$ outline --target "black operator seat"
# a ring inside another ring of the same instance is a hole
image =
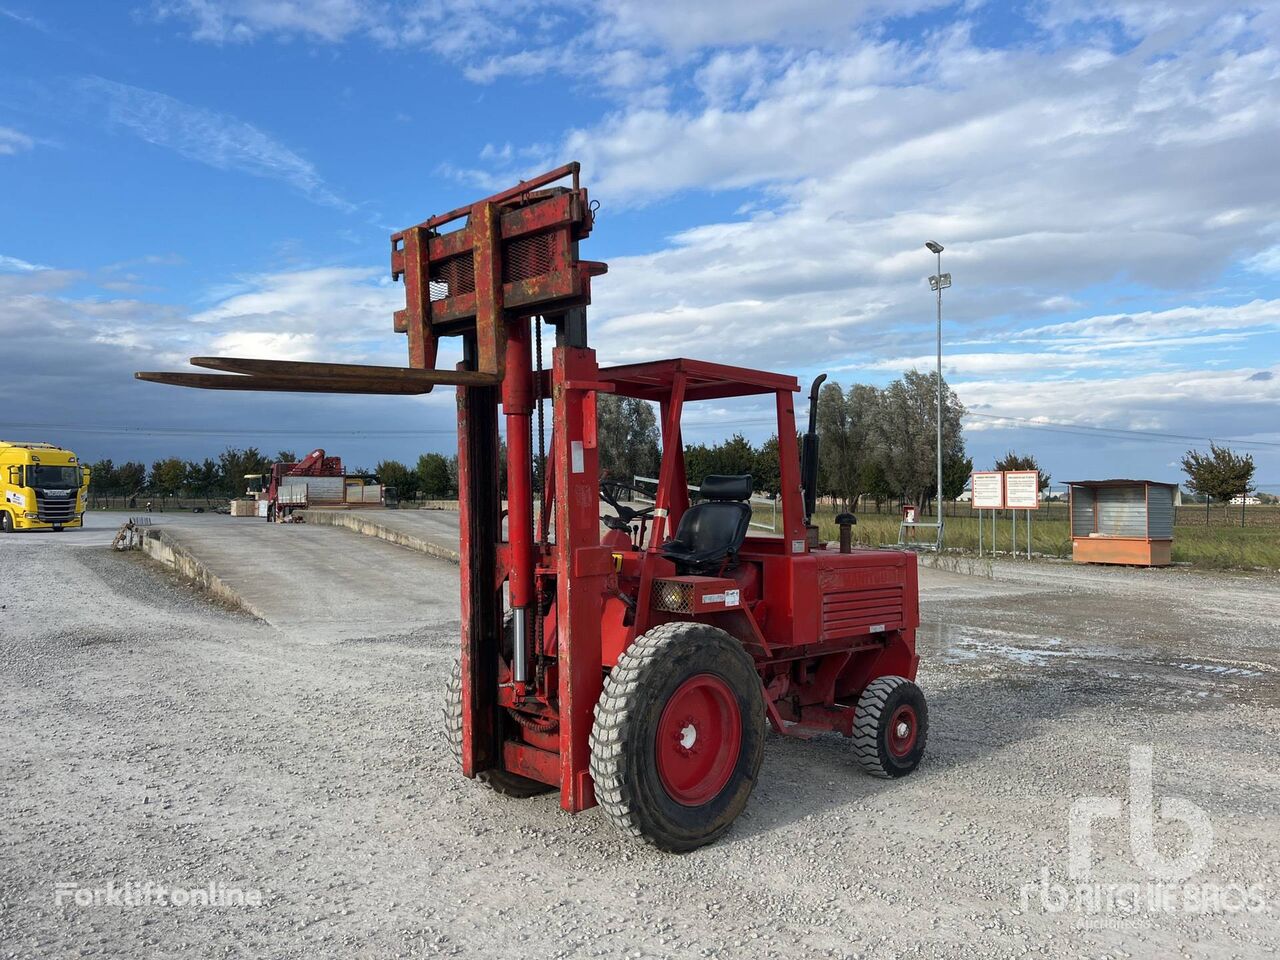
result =
[[[752,476],[748,474],[739,476],[713,475],[705,477],[700,488],[701,501],[689,507],[682,516],[673,539],[660,546],[663,556],[674,562],[681,573],[696,573],[718,567],[728,558],[732,558],[740,550],[748,530],[752,512],[748,501],[752,493]]]

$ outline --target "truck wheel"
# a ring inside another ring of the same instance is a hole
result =
[[[457,770],[461,771],[463,737],[462,720],[461,662],[455,659],[446,684],[444,702],[444,727],[450,754],[456,765]],[[556,788],[542,782],[519,776],[500,769],[492,769],[478,773],[477,778],[498,793],[518,798],[527,798],[548,793]]]
[[[9,533],[14,532],[14,523],[11,514],[6,510],[0,510],[0,532]]]
[[[622,831],[669,852],[685,852],[712,842],[725,833],[747,804],[762,762],[765,716],[762,687],[752,659],[735,638],[718,628],[695,621],[661,624],[635,640],[606,679],[592,727],[590,768],[598,801],[610,821]]]
[[[923,693],[915,683],[899,676],[882,676],[866,686],[858,701],[853,732],[853,741],[856,758],[863,769],[872,775],[883,778],[898,778],[910,773],[919,765],[924,753],[928,729],[928,709]]]

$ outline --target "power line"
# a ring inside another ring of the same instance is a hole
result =
[[[456,434],[456,429],[378,430],[374,429],[346,430],[320,429],[299,427],[293,430],[264,429],[256,427],[221,429],[124,426],[112,427],[101,425],[82,426],[67,424],[8,422],[7,426],[23,430],[48,431],[116,436],[197,437],[205,436],[218,437],[263,436],[293,437],[303,433],[319,433],[328,436],[371,437],[408,437],[446,435],[451,436]]]
[[[1117,439],[1128,439],[1152,441],[1188,441],[1197,442],[1204,441],[1229,443],[1239,446],[1258,446],[1270,448],[1280,448],[1280,442],[1231,438],[1220,438],[1216,441],[1207,435],[1186,435],[1152,431],[1145,431],[1074,424],[1001,415],[980,414],[969,412],[964,417],[996,421],[1014,421],[1021,425],[1051,432],[1059,432],[1080,435],[1110,435]]]
[[[453,436],[457,431],[452,428],[428,429],[370,429],[344,430],[305,428],[287,430],[256,427],[224,428],[164,427],[87,425],[9,421],[8,426],[20,430],[65,432],[80,434],[131,437],[294,437],[302,433],[319,433],[326,436],[364,438],[405,438],[439,436]],[[1204,435],[1191,435],[1093,426],[1011,416],[967,412],[964,418],[1013,423],[1020,427],[1079,436],[1106,436],[1143,442],[1214,442],[1214,438]],[[775,425],[776,421],[772,416],[683,423],[685,431],[742,426]],[[1280,448],[1280,442],[1227,437],[1216,441],[1244,447]]]

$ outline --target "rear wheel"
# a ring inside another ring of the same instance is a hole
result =
[[[621,830],[670,852],[683,852],[708,844],[726,832],[746,805],[756,781],[762,758],[765,718],[761,685],[752,660],[737,640],[721,629],[697,622],[662,624],[635,640],[607,678],[596,710],[591,739],[591,769],[597,799],[608,818]]]
[[[885,676],[872,681],[864,690],[858,701],[853,734],[854,750],[860,766],[870,774],[883,778],[899,778],[915,770],[923,757],[928,731],[928,709],[923,693],[915,683],[899,676]]]
[[[463,738],[462,719],[462,690],[460,661],[455,660],[446,684],[444,702],[444,726],[450,753],[458,769],[461,770]],[[556,788],[544,783],[516,775],[500,769],[492,769],[478,773],[477,778],[498,793],[519,798],[527,798],[547,793]]]

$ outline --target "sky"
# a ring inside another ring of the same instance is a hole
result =
[[[228,445],[304,451],[322,445],[354,466],[454,449],[452,392],[385,398],[193,392],[132,380],[135,369],[186,369],[186,357],[205,354],[404,365],[407,345],[390,323],[404,293],[389,277],[389,233],[574,159],[600,211],[582,256],[611,265],[594,284],[589,335],[603,363],[689,356],[851,382],[887,383],[909,368],[932,369],[936,321],[927,239],[944,244],[944,373],[967,407],[966,441],[979,469],[1008,449],[1032,453],[1057,480],[1127,476],[1179,480],[1181,453],[1214,440],[1255,456],[1261,489],[1280,490],[1280,4],[1185,0],[1049,0],[1045,2],[622,0],[136,0],[131,3],[0,1],[0,436],[61,442],[89,460],[212,456]],[[686,440],[714,442],[737,430],[758,441],[771,433],[766,410],[743,403],[686,413]]]

